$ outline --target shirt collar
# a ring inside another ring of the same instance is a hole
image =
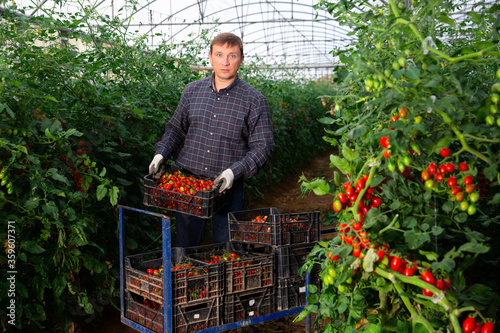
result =
[[[235,87],[240,79],[239,80],[239,75],[237,74],[233,82],[227,87],[220,90],[219,92],[225,91],[229,91],[234,87]],[[210,82],[210,86],[214,92],[215,91],[216,91],[215,83],[214,82],[215,74],[212,74]]]

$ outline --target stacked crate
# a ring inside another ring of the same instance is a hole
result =
[[[272,313],[274,309],[273,304],[273,296],[275,276],[275,269],[274,254],[270,253],[259,253],[246,251],[237,243],[227,243],[196,247],[186,249],[188,256],[207,263],[212,263],[216,260],[221,260],[224,264],[224,273],[225,287],[223,299],[223,323],[227,324],[260,316]]]
[[[300,275],[299,271],[316,243],[320,240],[320,215],[319,211],[300,213],[280,214],[277,208],[263,208],[229,213],[230,238],[232,242],[251,245],[257,251],[266,249],[274,255],[276,278],[274,286],[274,301],[275,311],[282,311],[306,305],[306,287],[304,274]],[[312,270],[311,283],[317,283],[317,270]]]
[[[222,264],[209,265],[201,261],[187,257],[184,249],[172,248],[172,270],[170,279],[171,283],[172,311],[173,328],[175,333],[192,332],[221,325],[222,297],[224,293],[224,277]],[[148,270],[159,270],[162,265],[162,250],[125,257],[125,285],[126,317],[156,332],[163,332],[163,282],[162,273],[156,276],[149,274]]]

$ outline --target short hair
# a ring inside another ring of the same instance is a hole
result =
[[[232,33],[226,32],[218,35],[213,39],[210,45],[210,54],[212,53],[213,45],[223,45],[227,44],[230,46],[238,46],[240,50],[241,56],[243,56],[243,44],[241,38],[234,34]]]

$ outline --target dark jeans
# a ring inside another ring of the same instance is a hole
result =
[[[244,205],[244,182],[242,178],[234,182],[232,188],[225,191],[229,191],[227,195],[228,203],[211,217],[213,239],[213,243],[225,243],[229,242],[229,231],[228,212],[241,211]],[[205,237],[205,225],[207,220],[197,217],[177,212],[175,214],[176,236],[176,247],[189,247],[201,245]]]

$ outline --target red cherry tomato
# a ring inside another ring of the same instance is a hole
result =
[[[392,260],[391,261],[390,265],[392,270],[397,271],[398,271],[399,267],[401,263],[401,259],[398,257],[394,256]]]
[[[354,193],[354,188],[350,186],[349,185],[346,189],[346,192],[345,192],[347,196],[347,197],[351,197]]]
[[[412,268],[408,267],[406,267],[403,273],[403,275],[410,277],[414,275],[414,270]]]
[[[453,172],[455,169],[455,167],[453,163],[450,162],[446,164],[446,168],[447,172]]]
[[[428,167],[428,170],[430,174],[434,174],[435,173],[437,169],[437,165],[434,163],[430,163]]]
[[[344,204],[347,203],[347,198],[345,194],[341,192],[342,193],[340,193],[337,195],[339,200],[340,200],[340,202]]]
[[[459,166],[460,171],[464,171],[463,172],[468,170],[469,169],[468,165],[464,162],[461,162]]]
[[[435,283],[436,287],[440,290],[445,290],[445,285],[443,280],[440,279],[435,281],[437,282]]]
[[[467,317],[463,322],[462,324],[462,328],[464,332],[465,333],[472,333],[476,325],[476,323],[475,318],[471,317]]]
[[[445,174],[447,171],[446,164],[441,164],[439,167],[439,172],[443,174]]]
[[[476,325],[473,331],[471,332],[474,333],[481,333],[481,332],[483,325],[479,323],[476,323]]]
[[[451,153],[449,149],[447,148],[442,148],[440,152],[440,155],[444,158],[448,157],[448,155],[449,157]]]
[[[381,199],[377,197],[372,197],[371,199],[373,204],[377,206],[380,206],[381,204]]]
[[[494,324],[490,322],[486,322],[483,326],[481,330],[481,333],[493,333],[494,331]]]
[[[450,187],[454,187],[456,185],[457,181],[455,177],[451,176],[450,176],[447,181],[448,186]]]
[[[433,275],[427,270],[426,270],[421,273],[421,275],[422,279],[428,283],[434,285],[435,281],[435,279]]]
[[[433,296],[433,292],[426,288],[423,289],[423,294],[426,296],[430,297]]]
[[[469,175],[464,178],[464,183],[465,185],[469,185],[473,183],[474,179],[471,175]]]

